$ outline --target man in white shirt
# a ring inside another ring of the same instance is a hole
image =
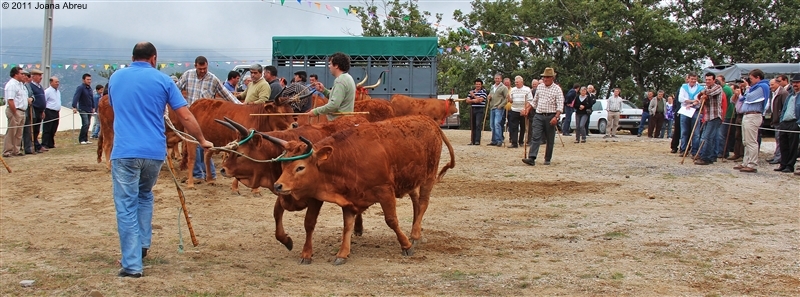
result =
[[[693,72],[688,75],[688,83],[683,84],[679,90],[678,100],[680,111],[680,125],[681,135],[679,153],[683,155],[691,140],[691,147],[692,155],[696,154],[700,143],[700,135],[699,131],[700,125],[694,125],[699,117],[699,108],[700,102],[696,96],[705,88],[697,83],[698,75]],[[692,112],[693,116],[688,116],[681,111]],[[688,139],[692,133],[692,139]],[[692,130],[695,129],[693,134]]]
[[[526,121],[524,117],[528,115],[525,111],[525,103],[532,100],[531,89],[524,85],[523,78],[520,76],[515,76],[515,86],[510,90],[511,106],[508,116],[510,139],[511,145],[509,148],[516,148],[525,141]]]
[[[54,76],[50,78],[49,82],[50,87],[45,90],[45,96],[46,106],[44,111],[45,115],[43,120],[42,137],[41,145],[49,149],[55,148],[54,137],[57,131],[59,123],[61,104],[61,93],[59,89],[60,82],[57,77]]]
[[[33,99],[29,95],[27,89],[22,82],[24,74],[20,68],[15,66],[11,68],[10,73],[11,78],[6,84],[4,90],[4,97],[6,101],[7,108],[5,112],[8,119],[8,128],[4,138],[3,157],[19,156],[23,156],[21,150],[23,126],[25,119],[25,112]]]

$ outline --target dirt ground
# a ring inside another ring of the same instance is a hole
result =
[[[412,257],[403,257],[394,233],[386,226],[379,206],[371,207],[364,216],[365,235],[353,238],[352,254],[344,266],[330,264],[340,244],[342,221],[339,207],[325,204],[314,237],[315,256],[312,265],[297,264],[304,239],[303,211],[285,215],[286,230],[295,241],[291,252],[274,239],[272,212],[274,196],[264,189],[264,196],[234,195],[229,190],[230,180],[220,177],[216,185],[203,184],[185,192],[199,246],[192,246],[185,221],[181,220],[183,252],[179,252],[179,201],[170,173],[165,165],[155,189],[156,198],[153,243],[145,264],[145,277],[139,279],[117,278],[119,251],[110,178],[103,164],[96,164],[95,146],[76,145],[77,133],[59,133],[57,148],[41,155],[6,158],[14,173],[0,172],[0,294],[4,296],[85,296],[94,290],[106,296],[232,296],[405,295],[487,296],[504,295],[684,295],[707,296],[740,295],[800,296],[800,179],[790,174],[773,172],[762,154],[758,174],[745,174],[731,169],[735,164],[729,160],[708,166],[681,165],[679,156],[669,153],[668,139],[647,139],[623,134],[617,142],[606,142],[596,133],[584,144],[574,144],[572,138],[564,137],[565,147],[556,144],[552,165],[530,167],[520,162],[524,149],[467,146],[469,131],[447,130],[456,152],[456,165],[435,188],[423,225],[423,240]],[[411,232],[412,208],[408,197],[398,202],[398,213],[404,232]],[[33,287],[20,287],[21,280],[35,280]],[[450,160],[444,149],[442,164]]]

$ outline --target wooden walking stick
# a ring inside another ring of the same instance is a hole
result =
[[[730,130],[732,126],[731,123],[727,123],[728,127],[726,134],[725,142],[723,144],[723,151],[722,153],[723,161],[726,159],[724,157],[728,150],[728,142],[730,134]]]
[[[167,160],[168,166],[173,177],[173,180],[177,189],[181,205],[187,224],[192,242],[193,246],[198,246],[198,241],[196,237],[191,223],[191,219],[188,212],[188,209],[186,208],[185,197],[177,179],[173,165],[172,160],[168,158]]]
[[[705,100],[701,100],[701,104],[699,109],[698,110],[698,116],[694,124],[688,140],[686,141],[688,142],[681,161],[680,164],[684,164],[685,159],[689,151],[689,146],[693,137],[696,127],[700,120],[701,115],[699,111],[702,111],[702,109],[704,105]],[[698,151],[699,153],[699,148]]]
[[[564,143],[561,135],[558,123],[558,121],[555,126],[556,133],[562,145],[562,147],[564,147]]]
[[[527,149],[528,142],[528,138],[531,138],[532,140],[531,132],[531,128],[532,124],[528,119],[527,120],[528,116],[532,116],[529,111],[527,116],[525,117],[527,134],[526,137],[527,137],[524,142],[524,154],[523,158],[528,158]]]
[[[701,140],[701,142],[698,148],[698,150],[693,159],[694,160],[696,161],[700,156],[701,151],[704,144],[705,140]]]
[[[30,120],[29,133],[31,145],[31,151],[35,154],[37,153],[35,147],[35,140],[33,137],[33,128],[34,124],[33,123],[34,121],[32,115],[33,117],[33,109],[30,105],[28,108],[28,116]]]
[[[1,161],[4,167],[5,167],[8,172],[8,173],[12,173],[12,171],[8,164],[5,161],[2,157],[1,155],[0,158],[0,163]]]

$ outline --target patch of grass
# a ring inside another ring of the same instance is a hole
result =
[[[624,275],[622,273],[618,272],[615,272],[611,275],[611,279],[616,280],[620,280],[624,278]]]
[[[621,238],[625,238],[629,236],[625,233],[621,231],[613,231],[611,232],[606,233],[603,235],[606,239]]]
[[[637,276],[642,277],[645,275],[642,273],[637,271],[638,272],[633,273]]]
[[[722,275],[722,278],[725,279],[735,279],[737,278],[733,275],[726,273]]]
[[[705,297],[719,297],[721,296],[717,293],[709,293],[705,295],[703,296]]]
[[[578,228],[579,226],[579,224],[575,223],[571,223],[573,224],[568,224],[567,227],[570,228]]]
[[[504,175],[504,177],[514,177],[517,175],[513,174],[508,174]]]
[[[526,282],[522,282],[524,283],[519,284],[519,287],[523,289],[528,288],[530,285],[530,283]]]
[[[583,279],[587,279],[596,278],[596,275],[594,274],[581,274],[583,275],[579,275],[579,278]]]
[[[460,271],[461,270],[456,270],[454,271],[442,273],[442,278],[449,280],[464,280],[470,274]]]
[[[665,174],[664,174],[662,178],[665,179],[677,179],[677,175],[676,177],[675,175],[671,173],[667,173]]]
[[[552,204],[548,206],[552,207],[561,208],[566,208],[566,205],[564,204]]]

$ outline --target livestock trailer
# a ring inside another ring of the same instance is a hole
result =
[[[351,59],[351,67],[349,72],[356,82],[360,82],[368,73],[368,80],[365,85],[374,84],[382,72],[387,71],[381,84],[368,94],[374,98],[388,99],[394,94],[400,94],[422,98],[437,98],[437,67],[438,41],[437,37],[359,37],[355,36],[341,37],[293,37],[275,36],[273,42],[272,65],[276,67],[280,76],[290,79],[295,71],[305,71],[308,75],[316,74],[324,85],[331,86],[334,80],[328,69],[327,59],[332,53],[341,52],[348,54]]]

